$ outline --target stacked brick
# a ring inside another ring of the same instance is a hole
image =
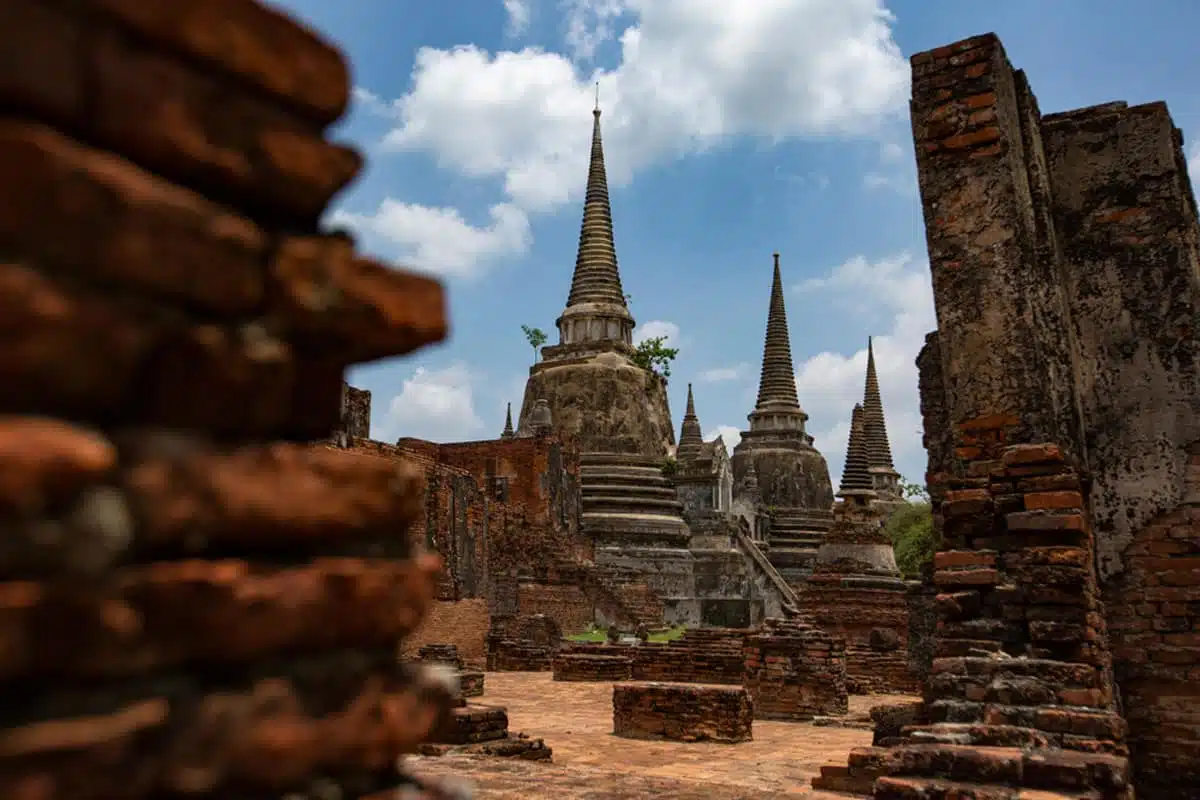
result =
[[[844,641],[822,630],[803,618],[784,619],[768,619],[760,631],[747,638],[744,650],[744,685],[753,701],[755,718],[767,720],[805,721],[817,716],[845,715],[848,711],[845,646]]]
[[[1192,494],[1187,504],[1158,518],[1139,532],[1124,553],[1125,575],[1106,591],[1109,625],[1124,713],[1129,726],[1129,740],[1139,796],[1156,797],[1180,796],[1200,785],[1200,546],[1200,454],[1192,454],[1189,467]]]
[[[750,633],[749,629],[729,628],[689,629],[678,639],[665,643],[645,643],[632,649],[634,680],[724,684],[742,684],[744,672],[744,642]]]
[[[873,492],[865,496],[860,491],[843,489],[843,500],[836,506],[833,526],[822,541],[813,570],[799,593],[800,610],[816,625],[845,641],[847,691],[856,694],[915,693],[920,689],[916,675],[910,670],[907,643],[909,631],[908,589],[896,568],[891,542],[885,529],[882,508],[876,505]],[[864,467],[862,478],[869,481]]]
[[[23,2],[3,0],[0,162],[6,185],[0,205],[0,454],[0,706],[0,797],[48,800],[126,800],[167,797],[373,796],[407,782],[395,769],[399,754],[413,751],[446,711],[449,685],[439,671],[397,663],[396,645],[418,624],[432,596],[438,559],[415,552],[405,532],[420,505],[420,477],[392,462],[299,443],[330,436],[340,419],[343,370],[351,363],[406,353],[445,336],[441,285],[356,256],[348,237],[321,235],[315,226],[329,199],[359,170],[359,156],[322,138],[349,101],[348,70],[337,51],[285,17],[252,0]]]
[[[687,742],[739,743],[752,740],[753,707],[747,691],[741,687],[650,682],[615,684],[613,690],[614,734],[621,737],[639,739],[664,739]]]
[[[505,708],[474,704],[468,704],[455,709],[453,713],[434,733],[429,742],[422,745],[420,751],[422,755],[435,756],[456,753],[514,758],[536,761],[548,761],[552,759],[552,749],[546,745],[542,739],[532,739],[520,733],[514,735],[508,730],[509,719]]]
[[[423,662],[436,663],[447,665],[458,671],[462,670],[464,666],[463,662],[459,655],[457,647],[453,644],[433,643],[422,646],[418,652],[418,659]]]
[[[555,619],[540,614],[531,616],[495,617],[487,638],[487,671],[508,672],[532,672],[553,670],[553,658],[562,645],[562,633]]]
[[[892,749],[866,748],[851,753],[850,770],[877,773],[875,798],[933,797],[952,790],[964,797],[1016,797],[1016,788],[1084,792],[1105,798],[1132,798],[1123,721],[1114,709],[1111,658],[1098,597],[1090,531],[1083,509],[1080,478],[1055,445],[1020,445],[1003,448],[983,440],[976,444],[988,458],[972,462],[969,472],[979,478],[949,479],[942,506],[946,549],[934,558],[940,620],[938,648],[926,692],[924,714],[931,723],[905,729],[902,742]]]
[[[450,668],[456,673],[458,681],[458,690],[457,694],[460,706],[465,702],[465,698],[480,696],[484,694],[485,684],[485,673],[466,669],[455,645],[436,643],[422,646],[418,652],[418,661],[425,663],[441,664]]]
[[[632,680],[632,660],[629,656],[592,654],[585,652],[561,652],[553,659],[553,677],[554,681],[600,682]]]

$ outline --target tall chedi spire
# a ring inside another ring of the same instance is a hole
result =
[[[511,403],[507,403],[506,418],[504,428],[500,439],[511,439],[515,436],[512,422]]]
[[[899,473],[895,469],[888,437],[873,348],[873,339],[869,337],[862,417],[867,464],[874,488],[885,501],[894,502],[900,499]]]
[[[851,493],[869,492],[873,494],[873,482],[869,472],[867,443],[864,428],[865,413],[862,405],[856,404],[853,409],[848,443],[843,473],[838,495],[845,496]]]
[[[585,193],[585,200],[576,261],[566,308],[558,323],[561,344],[573,344],[602,340],[615,340],[631,346],[634,321],[628,310],[618,268],[601,132],[601,111],[598,104],[593,111],[593,125],[590,160]]]
[[[862,409],[867,458],[871,468],[881,468],[894,469],[877,375],[872,340],[869,336],[865,388]]]
[[[827,463],[805,430],[808,417],[799,404],[792,357],[779,253],[773,254],[773,272],[758,397],[754,410],[747,416],[750,424],[735,448],[731,460],[736,496],[743,497],[752,470],[756,476],[760,503],[770,510],[765,528],[769,544],[768,558],[784,578],[794,584],[802,582],[811,569],[821,537],[832,523],[835,497]]]
[[[682,462],[694,459],[699,456],[703,443],[702,432],[695,409],[692,386],[689,382],[686,409],[683,420],[681,433],[676,450],[676,460]]]
[[[765,410],[769,408],[799,409],[784,298],[779,259],[779,253],[773,253],[774,269],[762,363],[762,368],[756,410]]]

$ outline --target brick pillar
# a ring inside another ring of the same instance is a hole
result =
[[[1122,553],[1137,532],[1153,518],[1181,503],[1190,444],[1200,439],[1200,249],[1196,241],[1200,233],[1180,138],[1164,103],[1153,103],[1130,108],[1114,104],[1048,116],[1043,119],[1043,134],[1054,192],[1054,210],[1081,369],[1080,400],[1087,426],[1087,460],[1093,483],[1090,497],[1099,548],[1098,563],[1104,580],[1122,570]]]
[[[1076,440],[1066,314],[1057,296],[1040,288],[1056,282],[1054,261],[1041,256],[1024,143],[1026,131],[1014,73],[997,38],[990,34],[913,56],[912,121],[938,321],[942,381],[946,395],[946,410],[961,458],[973,458],[985,447],[1006,442],[1056,441],[1072,446]]]
[[[398,774],[397,757],[414,750],[448,708],[452,687],[440,671],[397,663],[397,644],[420,622],[432,595],[438,560],[413,549],[404,533],[420,509],[422,476],[403,465],[307,442],[333,434],[346,365],[405,353],[445,337],[444,301],[440,284],[360,258],[347,238],[321,235],[316,224],[329,199],[358,172],[360,157],[322,136],[350,100],[347,68],[338,52],[287,17],[251,0],[200,0],[184,3],[1,1],[0,175],[0,455],[0,797],[22,800],[140,800],[147,798],[377,797],[407,783],[414,798],[445,797]]]

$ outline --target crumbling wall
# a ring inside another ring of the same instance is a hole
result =
[[[359,438],[366,439],[370,438],[371,418],[371,391],[344,384],[340,422],[337,430],[350,439]]]
[[[184,4],[43,1],[1,3],[0,171],[6,178],[0,209],[0,615],[0,797],[63,800],[315,796],[380,797],[407,783],[413,797],[444,797],[398,774],[398,758],[415,750],[453,700],[446,682],[422,667],[397,663],[397,646],[420,621],[432,597],[438,562],[402,536],[420,505],[421,475],[390,460],[308,444],[331,436],[339,422],[344,368],[353,363],[407,353],[445,336],[444,301],[440,284],[357,256],[349,237],[323,235],[316,225],[330,198],[359,171],[359,155],[323,139],[350,99],[347,68],[338,51],[284,15],[252,0],[198,0]]]
[[[446,644],[453,646],[462,660],[470,668],[481,669],[486,661],[486,637],[490,627],[490,613],[486,601],[480,597],[455,601],[436,601],[431,604],[427,615],[414,633],[405,640],[401,654],[407,658],[415,658],[422,646]]]
[[[997,476],[993,453],[1008,443],[1049,442],[1087,469],[1077,484],[1087,499],[1088,550],[1112,613],[1113,667],[1126,701],[1140,797],[1179,796],[1153,785],[1153,775],[1170,767],[1174,793],[1200,790],[1177,760],[1193,754],[1195,732],[1160,701],[1163,696],[1186,698],[1172,707],[1194,715],[1195,701],[1177,692],[1179,676],[1200,666],[1199,651],[1148,638],[1181,634],[1188,618],[1157,607],[1168,594],[1188,594],[1179,576],[1190,574],[1185,563],[1200,542],[1187,520],[1189,454],[1200,436],[1195,333],[1200,322],[1200,230],[1179,134],[1161,102],[1128,109],[1123,102],[1042,117],[1024,74],[1012,70],[996,37],[987,34],[914,57],[913,125],[939,324],[918,360],[936,526],[944,529],[943,509],[973,507],[984,499],[960,492],[947,504],[946,486],[972,487]],[[1066,495],[1029,482],[1027,502],[1066,503]],[[1098,607],[1086,613],[1093,647],[1102,653],[1105,642]],[[1099,668],[1101,694],[1109,693],[1107,656],[1079,658]],[[972,613],[939,598],[943,613]],[[1039,637],[1051,628],[1049,615],[1038,624]],[[987,540],[983,521],[972,535]],[[1163,540],[1165,518],[1174,539]],[[1055,626],[1070,616],[1058,609]],[[1153,606],[1155,620],[1142,615]]]
[[[1114,649],[1115,670],[1138,778],[1139,797],[1163,798],[1196,796],[1200,781],[1200,505],[1194,495],[1191,503],[1156,518],[1142,528],[1122,554],[1125,570],[1108,586],[1105,594]],[[1200,452],[1190,455],[1191,490],[1200,489]]]
[[[1045,117],[1042,128],[1053,184],[1055,221],[1062,248],[1062,275],[1079,352],[1077,389],[1085,421],[1087,462],[1091,476],[1090,506],[1098,541],[1098,563],[1103,580],[1122,571],[1122,553],[1142,526],[1180,503],[1188,458],[1187,445],[1200,440],[1200,348],[1195,337],[1200,328],[1200,233],[1182,151],[1182,141],[1163,102],[1128,108],[1122,102]]]

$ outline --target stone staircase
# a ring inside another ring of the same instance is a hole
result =
[[[662,464],[650,458],[609,454],[584,454],[580,460],[581,494],[584,523],[595,522],[606,516],[640,515],[664,517],[656,523],[669,527],[680,545],[687,546],[687,531],[681,515],[683,508],[674,485],[662,472]]]
[[[767,555],[753,538],[747,521],[743,517],[738,517],[734,526],[735,533],[734,540],[735,544],[749,559],[754,569],[763,573],[767,579],[767,583],[780,595],[780,607],[785,617],[795,617],[800,615],[799,598],[794,589],[783,577],[771,562]]]
[[[632,629],[641,623],[654,628],[662,623],[663,615],[662,602],[652,590],[643,584],[628,584],[629,577],[614,568],[578,560],[560,552],[554,572],[558,581],[580,588],[589,601],[608,618]]]
[[[777,507],[771,511],[767,556],[772,564],[784,578],[794,585],[800,583],[812,570],[818,548],[824,535],[833,524],[832,510],[825,510]]]

